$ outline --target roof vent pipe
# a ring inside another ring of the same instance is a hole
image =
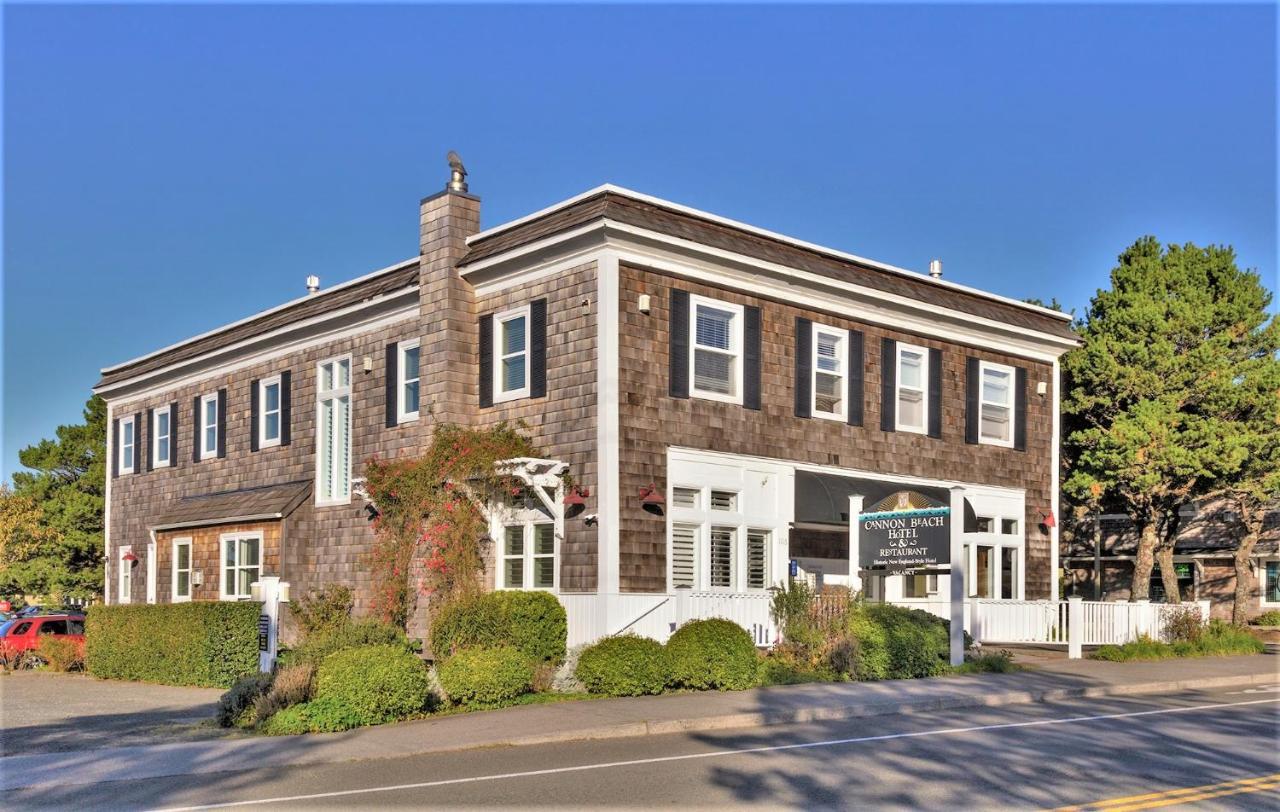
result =
[[[306,278],[306,287],[309,295],[317,293],[319,291],[320,281],[318,276],[314,275],[308,275]]]
[[[939,259],[932,259],[929,264],[929,273],[930,277],[936,280],[942,278],[942,261]]]

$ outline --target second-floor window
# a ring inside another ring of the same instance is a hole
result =
[[[151,440],[152,458],[152,464],[155,469],[170,466],[171,456],[170,448],[172,440],[171,411],[168,407],[152,409],[152,436]]]
[[[528,357],[529,311],[527,306],[494,316],[494,328],[496,332],[496,340],[494,344],[494,401],[498,402],[526,397],[530,394]]]
[[[896,419],[896,430],[925,433],[927,426],[928,388],[929,373],[928,366],[929,353],[926,349],[899,343],[897,349],[896,398],[897,402]]]
[[[1014,438],[1014,412],[1013,393],[1014,369],[1007,366],[986,362],[980,362],[981,373],[979,438],[982,443],[1006,446],[1012,446]]]
[[[137,438],[135,420],[133,416],[122,418],[119,424],[119,458],[118,469],[121,474],[135,473],[137,463],[136,458]]]
[[[844,395],[848,361],[848,332],[841,330],[836,330],[815,324],[813,328],[813,354],[812,415],[845,421],[847,412],[847,405]]]
[[[741,306],[724,303],[698,296],[690,296],[691,319],[692,327],[690,394],[699,397],[736,403],[742,403],[742,361],[743,335],[742,330],[743,310]]]
[[[200,421],[199,436],[200,450],[200,460],[216,457],[218,452],[218,393],[211,393],[201,397],[199,409]]]
[[[420,342],[415,339],[397,344],[398,360],[397,376],[399,381],[397,405],[397,422],[414,421],[419,417],[420,401]]]
[[[266,378],[259,381],[259,402],[261,406],[259,416],[259,448],[280,445],[281,441],[281,391],[281,377],[277,375],[270,378]]]
[[[317,501],[321,503],[343,503],[351,500],[351,362],[349,356],[323,362],[319,365],[317,375]]]

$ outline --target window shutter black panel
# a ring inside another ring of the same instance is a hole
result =
[[[939,349],[929,349],[929,356],[928,431],[928,436],[935,438],[942,438],[942,355]]]
[[[689,326],[689,294],[685,291],[672,289],[670,300],[669,363],[669,392],[671,397],[680,398],[689,398],[690,341]]]
[[[226,429],[227,407],[227,390],[224,388],[218,390],[217,397],[217,437],[216,441],[218,458],[225,458],[226,454]]]
[[[762,323],[760,307],[744,306],[743,406],[748,409],[761,410],[761,363]]]
[[[489,407],[493,405],[493,318],[492,314],[481,316],[479,323],[479,406],[484,407]]]
[[[969,356],[966,361],[966,392],[965,415],[965,441],[969,444],[979,444],[980,417],[979,390],[981,381],[979,359]]]
[[[171,402],[169,409],[170,414],[169,439],[169,465],[176,468],[178,464],[179,427],[178,402]]]
[[[861,332],[850,330],[848,334],[848,347],[849,367],[847,377],[847,424],[855,426],[863,426],[864,412],[864,372],[865,368],[864,351],[864,337]]]
[[[144,438],[142,434],[143,420],[143,412],[135,413],[133,422],[134,430],[134,457],[133,472],[136,474],[143,471],[143,466]]]
[[[202,402],[201,397],[198,395],[193,398],[192,419],[192,460],[194,464],[200,462],[203,445],[202,428],[202,419],[201,410]]]
[[[250,448],[251,452],[257,452],[259,449],[259,431],[258,427],[259,419],[259,381],[255,379],[250,382],[250,423],[249,427],[250,437]]]
[[[112,457],[111,466],[112,478],[117,478],[119,475],[119,461],[121,453],[120,446],[121,439],[119,426],[121,421],[117,418],[112,420],[111,432],[111,437]]]
[[[1014,413],[1014,448],[1019,451],[1026,451],[1026,423],[1027,401],[1027,376],[1026,369],[1018,366],[1015,370]]]
[[[529,363],[530,385],[530,398],[538,398],[546,396],[547,313],[547,300],[543,298],[531,302],[530,308]]]
[[[794,409],[796,417],[807,418],[811,417],[812,349],[812,324],[810,320],[800,317],[795,318],[795,343],[796,361],[795,400]]]
[[[280,444],[285,447],[291,444],[291,371],[287,370],[281,373],[280,382]]]
[[[882,338],[881,387],[881,430],[886,431],[895,431],[896,421],[896,341],[888,338]]]
[[[398,423],[398,361],[399,357],[398,348],[398,343],[390,343],[386,345],[385,366],[385,427],[394,428]]]
[[[145,435],[146,439],[145,458],[145,467],[148,472],[153,471],[153,457],[151,447],[153,441],[153,427],[154,411],[149,408],[146,412],[146,426]],[[139,466],[135,464],[135,470],[139,470]],[[136,447],[141,443],[135,443]],[[135,429],[135,435],[137,430]]]

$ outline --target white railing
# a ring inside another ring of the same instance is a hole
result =
[[[748,631],[758,646],[771,646],[776,638],[776,630],[770,615],[771,595],[767,592],[747,593],[692,592],[683,590],[674,594],[625,594],[569,593],[557,595],[566,610],[568,622],[568,643],[570,647],[590,643],[607,636],[630,633],[665,642],[677,628],[690,620],[717,617],[733,621]]]
[[[971,600],[972,621],[968,630],[981,643],[1030,643],[1068,646],[1072,656],[1079,656],[1079,646],[1088,645],[1125,644],[1145,635],[1159,641],[1165,638],[1169,621],[1176,613],[1190,609],[1197,611],[1202,623],[1209,621],[1209,601],[1180,604],[1131,603],[1088,601],[1073,598],[1067,601]]]

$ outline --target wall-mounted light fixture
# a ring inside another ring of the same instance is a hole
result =
[[[638,298],[638,308],[639,312],[645,315],[649,315],[651,308],[651,298],[649,294],[641,294]]]
[[[1042,396],[1047,395],[1048,385],[1046,381],[1038,381],[1037,384],[1036,391],[1038,395]]]

